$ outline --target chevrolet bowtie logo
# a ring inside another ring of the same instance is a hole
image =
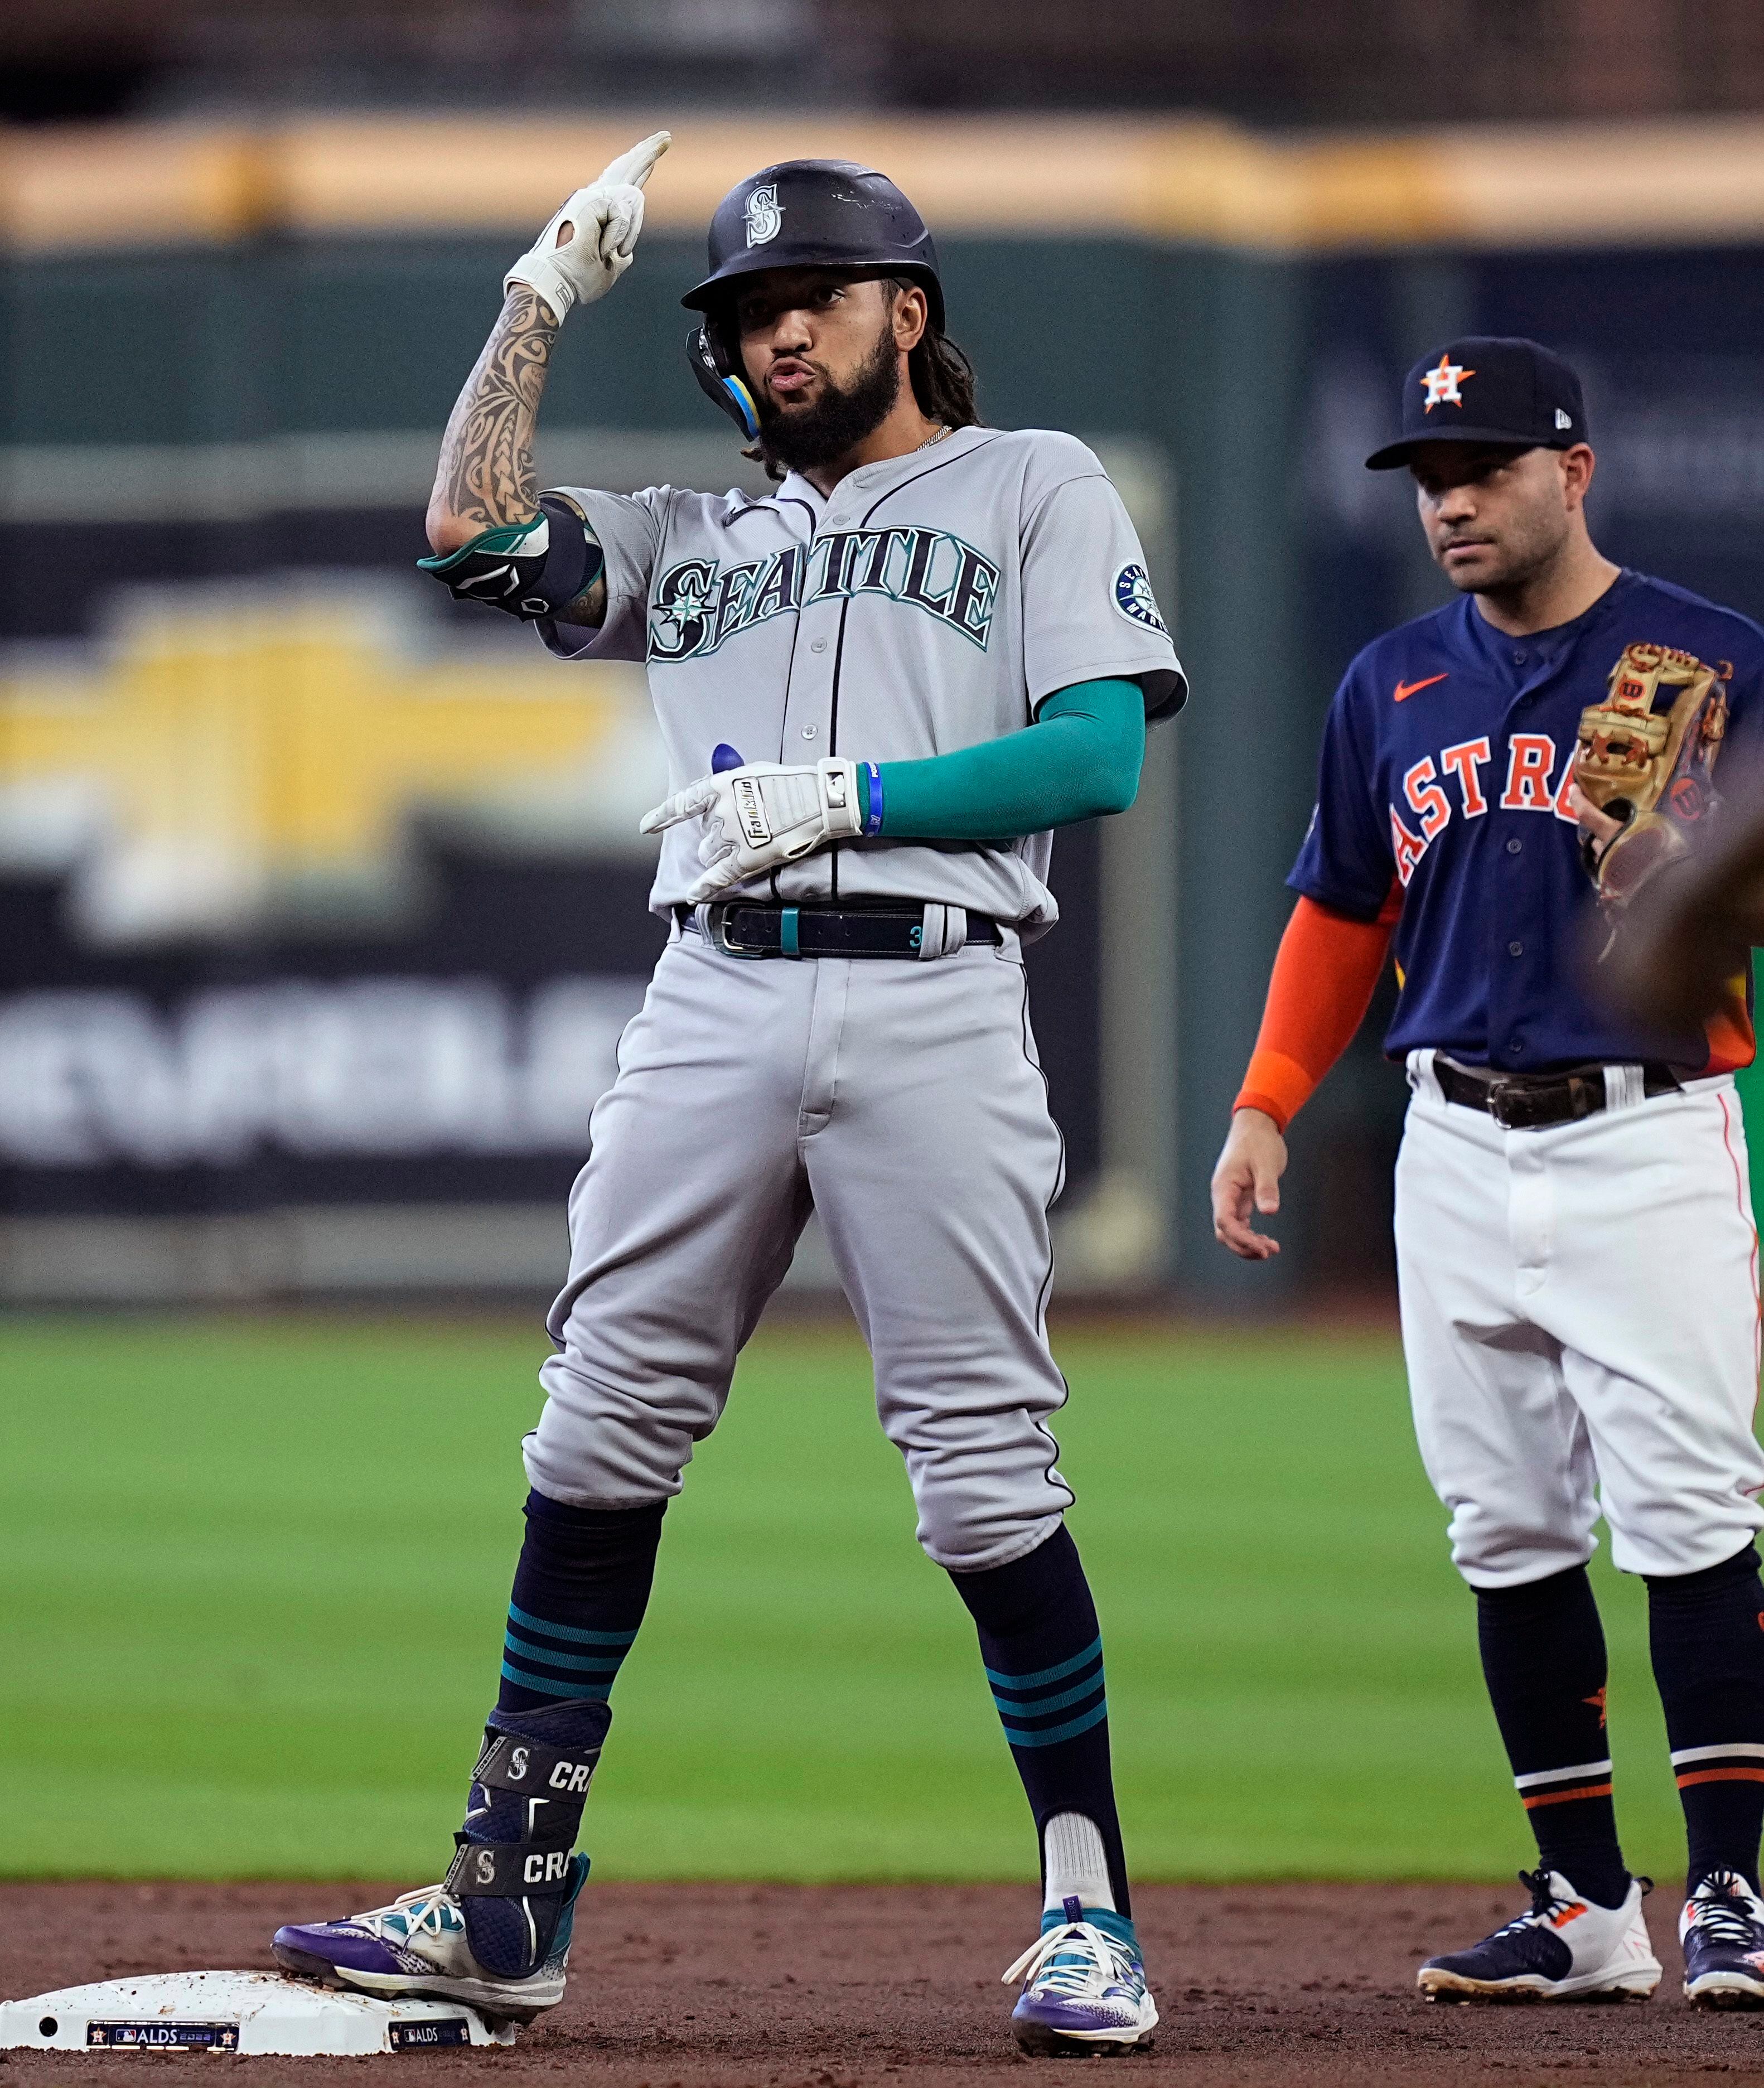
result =
[[[540,654],[460,648],[424,657],[401,642],[400,593],[390,586],[276,593],[170,588],[131,593],[103,644],[0,656],[0,781],[9,829],[40,854],[83,855],[83,917],[101,933],[143,935],[241,924],[290,890],[384,891],[396,881],[402,823],[417,806],[505,803],[512,794],[537,798],[603,759],[641,689],[640,670],[627,667],[559,666]]]

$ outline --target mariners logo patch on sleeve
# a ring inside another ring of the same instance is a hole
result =
[[[1125,617],[1167,637],[1167,629],[1158,610],[1145,566],[1136,562],[1124,566],[1115,575],[1113,591],[1115,606]]]

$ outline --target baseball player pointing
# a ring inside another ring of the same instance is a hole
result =
[[[1349,667],[1325,726],[1317,808],[1291,879],[1299,898],[1274,965],[1262,1028],[1214,1180],[1218,1237],[1246,1259],[1277,1252],[1252,1218],[1277,1210],[1286,1126],[1354,1034],[1389,948],[1401,990],[1385,1048],[1405,1061],[1412,1094],[1397,1174],[1396,1231],[1404,1343],[1420,1452],[1450,1519],[1454,1560],[1475,1592],[1483,1669],[1539,1854],[1530,1908],[1484,1941],[1421,1966],[1423,1991],[1448,1998],[1648,1995],[1661,1977],[1617,1838],[1606,1723],[1606,1651],[1586,1568],[1602,1512],[1617,1566],[1646,1579],[1653,1659],[1689,1835],[1689,1883],[1681,1925],[1687,1996],[1704,2005],[1764,2005],[1764,1913],[1758,1870],[1764,1793],[1764,1593],[1754,1542],[1764,1465],[1750,1425],[1758,1381],[1758,1258],[1734,1072],[1753,1055],[1749,979],[1736,976],[1706,1025],[1633,1020],[1599,990],[1596,961],[1638,895],[1688,857],[1764,716],[1764,633],[1743,617],[1603,558],[1588,536],[1584,501],[1595,469],[1578,379],[1561,358],[1527,340],[1471,338],[1424,358],[1405,382],[1401,439],[1368,460],[1372,469],[1408,466],[1430,547],[1462,599],[1374,641]]]
[[[552,1310],[544,1412],[524,1448],[530,1487],[495,1704],[445,1880],[358,1917],[278,1932],[285,1966],[372,1992],[451,1995],[510,2017],[557,2002],[587,1859],[573,1852],[589,1778],[609,1727],[608,1692],[641,1624],[666,1503],[722,1410],[737,1357],[816,1209],[874,1359],[879,1418],[906,1462],[923,1545],[965,1602],[1039,1835],[1044,1889],[1041,1932],[1005,1979],[1022,1981],[1015,2034],[1030,2052],[1124,2052],[1148,2043],[1157,2019],[1135,1936],[1111,1778],[1101,1640],[1048,1426],[1066,1391],[1046,1342],[1049,1210],[1063,1163],[1027,1018],[1022,943],[1051,925],[1051,828],[1126,807],[1136,793],[1147,719],[1178,708],[1184,686],[1125,510],[1092,452],[1067,435],[981,426],[967,361],[947,338],[936,250],[915,210],[881,174],[842,162],[790,161],[744,180],[716,212],[687,352],[695,377],[769,469],[769,495],[537,488],[533,423],[560,325],[630,267],[660,133],[572,196],[507,276],[503,310],[449,422],[429,516],[430,571],[455,593],[530,620],[557,658],[645,661],[673,793],[643,824],[663,836],[653,902],[671,935],[593,1123],[593,1154],[572,1192],[570,1278]]]

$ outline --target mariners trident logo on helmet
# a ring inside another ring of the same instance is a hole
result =
[[[781,229],[783,207],[777,200],[777,187],[775,182],[756,186],[751,193],[746,203],[745,219],[747,242],[750,248],[762,246],[775,238]]]

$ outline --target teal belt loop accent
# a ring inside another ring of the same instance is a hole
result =
[[[780,913],[780,945],[781,955],[789,958],[799,958],[801,955],[799,945],[799,909],[795,906],[785,906]]]

